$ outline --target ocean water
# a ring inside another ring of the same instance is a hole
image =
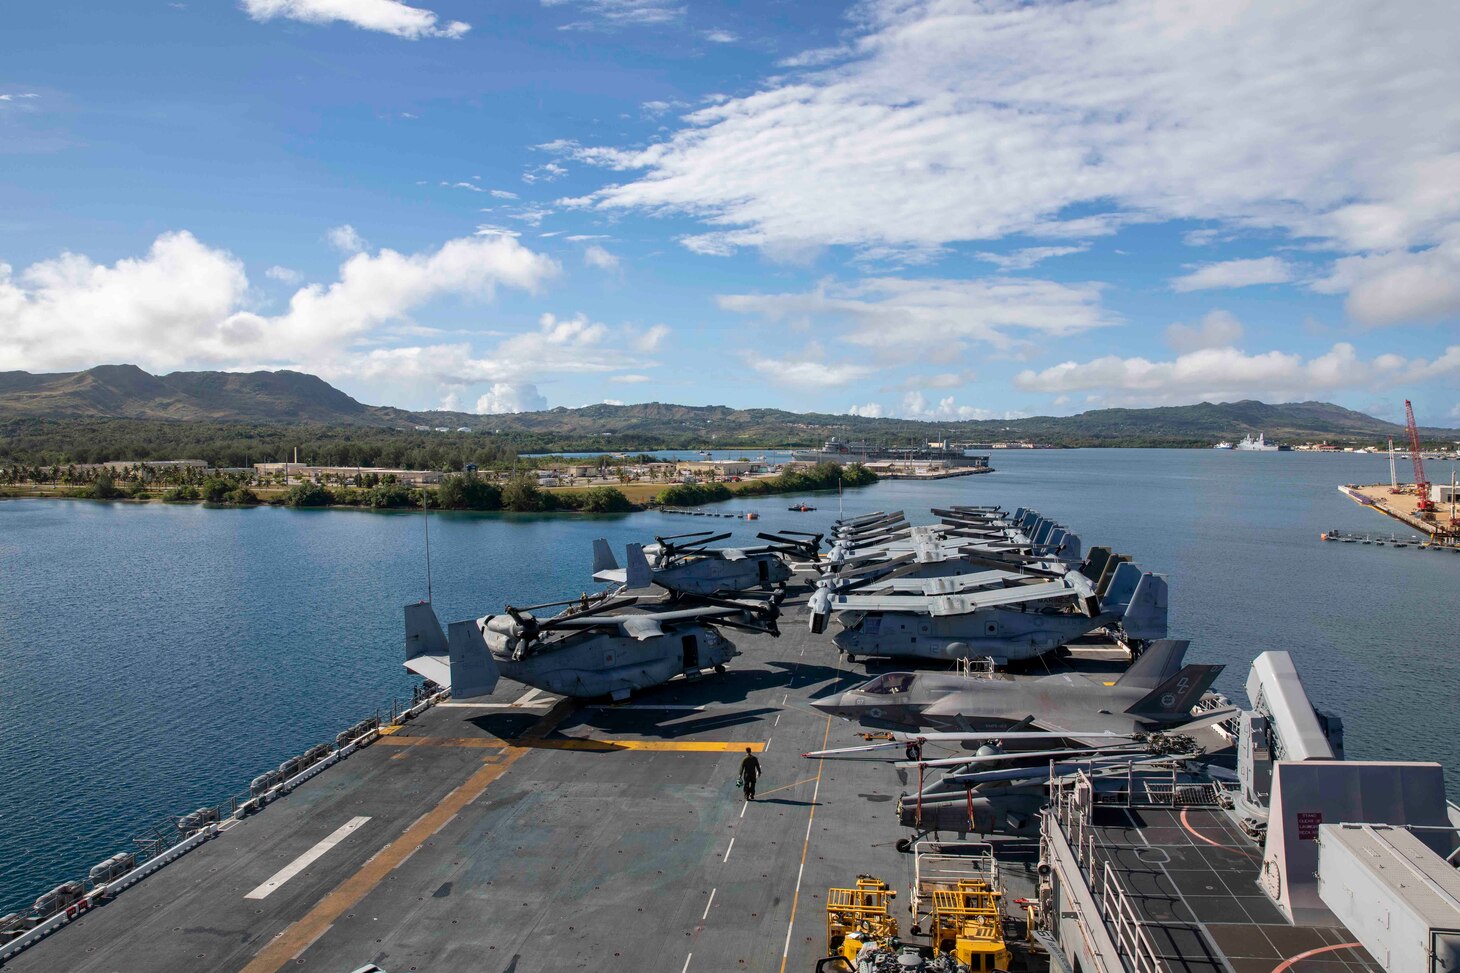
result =
[[[244,790],[251,778],[410,691],[401,660],[401,606],[425,595],[423,521],[419,514],[22,500],[0,503],[0,914],[120,850],[146,826]],[[928,507],[971,502],[1032,506],[1074,528],[1088,544],[1107,544],[1170,577],[1172,635],[1193,639],[1189,659],[1227,664],[1217,687],[1240,701],[1249,660],[1267,648],[1293,651],[1312,697],[1344,718],[1349,757],[1438,759],[1447,767],[1451,797],[1460,796],[1460,742],[1454,730],[1460,674],[1460,554],[1322,543],[1318,533],[1331,528],[1385,535],[1411,532],[1338,494],[1338,483],[1386,481],[1387,457],[1214,451],[1051,450],[993,452],[996,473],[931,482],[889,481],[841,497],[847,515],[899,508],[925,521]],[[748,542],[759,529],[825,529],[838,514],[833,494],[729,500],[718,509],[761,514],[757,523],[648,513],[606,517],[445,514],[430,519],[434,599],[444,620],[574,595],[590,587],[591,540],[604,535],[615,546],[661,534],[717,528]],[[819,509],[791,514],[786,506],[804,498]],[[1449,479],[1444,463],[1430,475]]]

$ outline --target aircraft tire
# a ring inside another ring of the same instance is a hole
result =
[[[714,671],[718,674],[723,675],[726,671],[726,667],[722,664],[718,664],[714,666]]]

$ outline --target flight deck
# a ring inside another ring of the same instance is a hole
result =
[[[725,674],[674,682],[616,706],[582,706],[505,681],[491,698],[440,704],[369,745],[6,963],[5,970],[92,973],[317,970],[347,973],[371,962],[392,973],[409,971],[714,970],[811,970],[826,951],[825,890],[870,872],[905,890],[912,879],[912,858],[895,850],[898,778],[886,767],[805,760],[800,754],[853,738],[853,726],[810,709],[807,701],[866,679],[861,666],[839,668],[837,651],[787,611],[781,638],[735,632],[741,653]],[[745,804],[734,782],[747,745],[765,770],[756,802]]]

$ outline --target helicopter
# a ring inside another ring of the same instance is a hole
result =
[[[782,585],[793,576],[786,557],[815,559],[823,535],[789,531],[780,534],[760,533],[757,537],[772,543],[752,548],[714,548],[707,545],[730,538],[731,534],[706,531],[655,538],[656,544],[645,547],[632,543],[626,547],[625,567],[619,568],[606,539],[594,540],[594,580],[621,584],[624,590],[634,590],[653,584],[668,590],[674,596],[688,595],[699,596],[724,594]]]
[[[508,605],[502,613],[452,623],[444,631],[430,601],[405,606],[405,668],[452,691],[453,698],[466,699],[492,694],[502,676],[541,690],[573,698],[607,697],[620,702],[635,691],[656,686],[678,676],[697,678],[707,667],[723,674],[727,662],[739,652],[720,627],[778,635],[779,593],[761,601],[733,601],[702,598],[697,606],[663,611],[624,612],[638,604],[639,598],[600,595],[520,609]],[[566,607],[565,611],[544,619],[535,614],[538,609]]]

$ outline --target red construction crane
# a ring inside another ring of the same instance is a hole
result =
[[[1411,402],[1407,399],[1405,403],[1407,428],[1415,478],[1415,491],[1417,499],[1417,510],[1422,513],[1434,511],[1435,506],[1430,496],[1430,485],[1425,475],[1422,461],[1420,440]]]

